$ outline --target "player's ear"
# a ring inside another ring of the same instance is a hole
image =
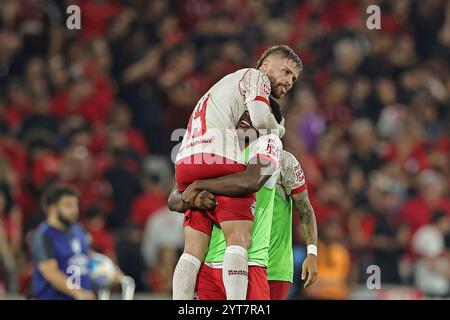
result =
[[[261,69],[259,70],[265,74],[267,74],[268,70],[269,70],[270,64],[271,63],[270,58],[266,58],[263,62],[260,68]]]

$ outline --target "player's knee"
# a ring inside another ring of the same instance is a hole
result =
[[[228,246],[234,245],[238,245],[243,247],[247,250],[250,245],[251,240],[250,233],[242,232],[234,232],[228,236],[226,240]]]
[[[202,261],[204,260],[206,254],[206,250],[201,250],[203,249],[198,247],[192,246],[185,246],[183,253],[186,253],[191,255]]]
[[[250,247],[251,239],[250,235],[246,236],[243,239],[243,241],[242,246],[247,249]]]
[[[251,241],[251,237],[252,221],[226,221],[221,224],[222,229],[224,233],[227,245],[227,246],[234,245],[238,245],[243,247],[247,249],[250,245]]]
[[[185,228],[185,238],[184,253],[187,253],[197,258],[201,261],[204,260],[209,243],[209,236],[202,232],[200,232],[189,227]]]

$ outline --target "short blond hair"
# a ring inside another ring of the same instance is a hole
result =
[[[270,47],[266,49],[259,59],[256,66],[256,69],[259,69],[262,65],[265,59],[271,55],[276,54],[280,54],[282,57],[292,61],[297,69],[300,71],[304,70],[303,69],[303,64],[300,58],[289,46],[285,45],[276,45]]]

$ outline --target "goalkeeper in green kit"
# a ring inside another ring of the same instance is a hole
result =
[[[306,280],[305,287],[311,285],[315,280],[317,272],[317,230],[314,213],[308,199],[305,179],[299,163],[289,152],[281,151],[279,158],[274,160],[278,163],[274,172],[270,177],[266,177],[263,187],[256,193],[256,206],[254,216],[254,223],[251,234],[252,238],[248,253],[248,279],[247,300],[260,300],[269,299],[276,300],[285,299],[293,278],[292,235],[292,200],[300,211],[302,228],[308,245],[308,254],[303,264],[302,273],[302,279]],[[197,277],[197,295],[200,300],[226,300],[221,268],[226,247],[225,239],[220,227],[214,225],[206,258]],[[215,198],[206,187],[198,196],[195,203],[201,208],[206,208],[215,204]],[[261,145],[261,140],[268,138],[263,136],[249,144],[243,152],[247,162],[254,154],[255,144]],[[173,210],[182,209],[181,196],[175,189],[169,201],[169,206]],[[244,113],[237,126],[248,134],[248,130],[253,130],[248,114]],[[219,192],[225,175],[215,184],[215,179],[208,179],[209,185],[214,192]],[[231,175],[227,178],[234,179],[236,188],[243,184],[235,179],[245,179],[246,177],[235,177]]]

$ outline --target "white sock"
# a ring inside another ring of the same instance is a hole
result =
[[[247,251],[244,247],[236,245],[232,245],[227,247],[225,252],[222,271],[222,276],[226,294],[227,300],[245,300],[247,295],[248,275],[248,262]]]
[[[201,261],[197,258],[187,253],[183,253],[180,258],[176,266],[173,277],[173,300],[193,300],[194,296],[196,281],[200,266],[201,266]]]

